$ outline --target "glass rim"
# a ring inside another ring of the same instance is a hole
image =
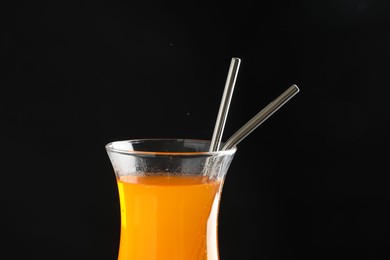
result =
[[[143,138],[139,139],[133,139],[113,141],[109,143],[105,146],[106,150],[111,152],[129,155],[148,155],[171,156],[213,156],[232,155],[236,152],[237,148],[236,146],[226,150],[215,151],[209,152],[211,151],[195,151],[191,152],[185,151],[179,152],[181,151],[145,151],[129,150],[123,149],[113,148],[113,144],[118,143],[132,143],[150,141],[158,141],[162,142],[173,141],[189,141],[201,143],[204,142],[210,142],[210,140],[202,139],[180,138]],[[220,146],[223,147],[223,142]]]

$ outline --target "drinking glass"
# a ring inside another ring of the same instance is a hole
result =
[[[227,171],[237,148],[209,153],[210,141],[186,139],[141,139],[137,140],[118,141],[107,144],[106,148],[116,176],[119,196],[121,215],[121,228],[118,260],[219,260],[218,252],[217,229],[219,204],[222,187]]]

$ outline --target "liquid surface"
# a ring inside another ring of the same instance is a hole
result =
[[[205,177],[151,176],[144,177],[126,176],[117,180],[119,190],[121,210],[121,234],[119,256],[119,260],[214,260],[218,260],[217,239],[217,221],[220,181],[208,181]]]

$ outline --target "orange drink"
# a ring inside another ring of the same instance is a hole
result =
[[[209,180],[207,176],[123,176],[117,179],[121,211],[121,232],[119,256],[118,260],[145,260],[149,259],[170,260],[209,260],[218,259],[217,245],[217,219],[219,199],[220,181]]]
[[[118,260],[218,260],[217,220],[222,185],[231,162],[237,148],[213,152],[209,152],[210,141],[189,139],[138,139],[136,140],[117,141],[107,144],[106,148],[116,176],[121,212],[121,230]]]

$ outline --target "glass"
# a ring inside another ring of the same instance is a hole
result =
[[[106,148],[117,178],[121,213],[121,233],[118,260],[194,260],[199,259],[218,260],[217,224],[220,196],[225,176],[237,148],[215,152],[208,152],[210,141],[202,140],[178,139],[143,139],[137,140],[120,141],[109,143]]]

